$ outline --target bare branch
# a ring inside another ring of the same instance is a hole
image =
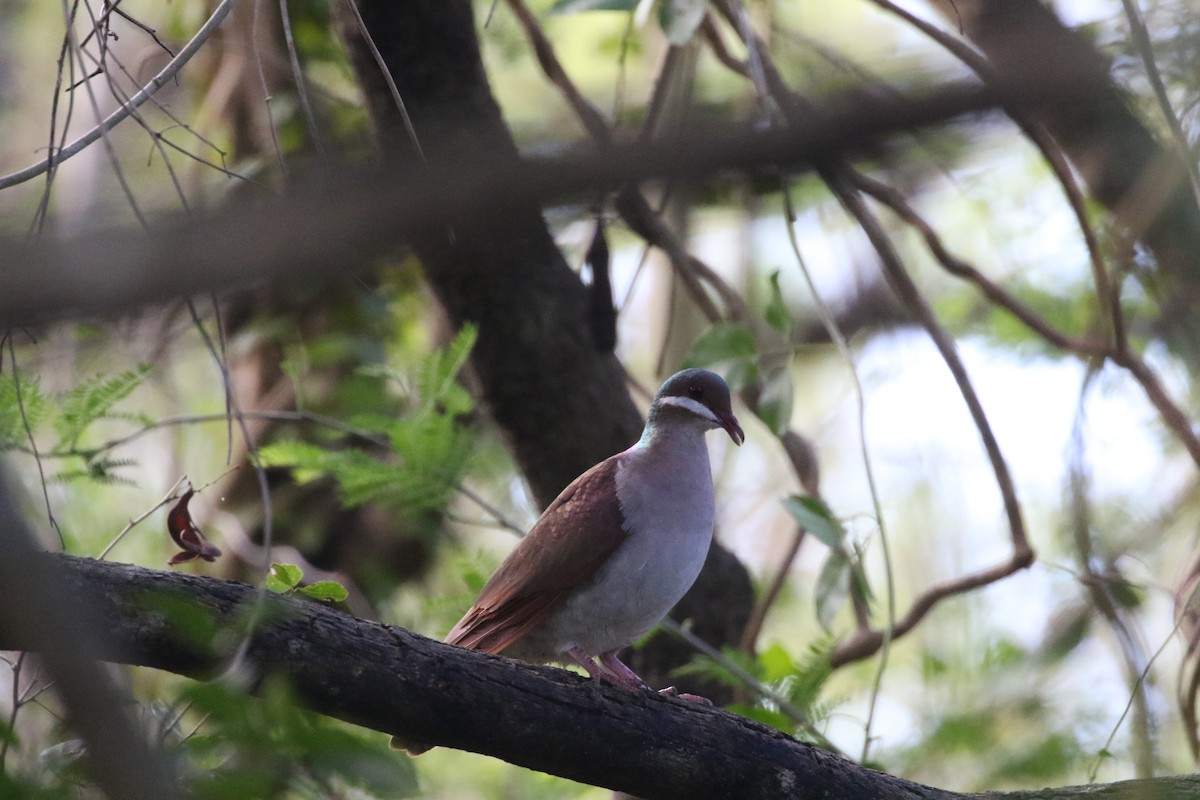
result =
[[[201,49],[232,9],[237,0],[222,0],[205,23],[179,53],[137,93],[96,126],[69,145],[59,148],[49,157],[41,162],[14,173],[0,177],[0,190],[23,182],[42,174],[52,167],[56,167],[63,161],[75,155],[99,139],[152,97],[158,90],[173,80],[190,59]]]
[[[951,337],[941,326],[931,308],[910,277],[890,239],[854,184],[854,171],[844,159],[835,155],[816,169],[849,214],[857,221],[880,257],[885,274],[896,293],[926,330],[952,374],[982,440],[986,454],[994,472],[1009,524],[1013,553],[1008,561],[992,568],[926,589],[912,604],[908,613],[882,632],[872,630],[861,622],[852,638],[842,642],[830,658],[835,665],[868,656],[911,629],[941,599],[999,580],[1032,563],[1034,555],[1028,541],[1014,483],[985,413]],[[814,111],[805,100],[792,91],[771,59],[763,56],[758,60],[766,87],[790,124],[813,115]],[[751,29],[739,25],[740,15],[728,2],[718,2],[717,7],[733,27],[750,40],[745,45],[753,52],[764,53],[762,43]]]
[[[1054,328],[1047,320],[969,263],[949,252],[933,227],[912,208],[900,192],[858,171],[848,171],[847,177],[855,188],[873,197],[896,213],[900,218],[920,233],[933,256],[951,274],[975,284],[989,301],[1003,308],[1052,345],[1088,358],[1104,357],[1112,350],[1106,343],[1073,337]]]

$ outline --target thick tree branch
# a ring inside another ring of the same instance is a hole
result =
[[[259,675],[282,674],[290,680],[302,702],[314,711],[409,740],[488,754],[534,769],[651,798],[877,798],[947,799],[967,797],[875,772],[730,713],[650,693],[635,695],[550,667],[534,667],[441,644],[401,629],[359,619],[319,604],[274,596],[246,654]],[[57,554],[39,556],[42,568],[54,571],[67,592],[90,607],[104,637],[100,658],[203,678],[219,671],[223,657],[210,643],[229,639],[220,632],[237,628],[256,590],[245,584]],[[1165,800],[1197,796],[1200,777],[1190,777],[1009,794],[1004,798],[1130,798],[1151,796]],[[45,642],[44,635],[0,630],[0,649],[35,649]]]
[[[296,182],[296,191],[278,200],[253,199],[234,203],[209,218],[163,222],[150,234],[131,229],[102,230],[66,242],[30,244],[0,239],[0,267],[6,276],[6,290],[0,294],[0,321],[10,325],[69,316],[115,313],[201,291],[234,289],[269,281],[301,281],[345,276],[348,270],[362,267],[409,239],[413,229],[463,218],[488,217],[516,194],[543,203],[651,177],[711,175],[723,170],[787,169],[795,173],[838,153],[850,153],[872,147],[889,134],[942,123],[957,117],[993,109],[1005,92],[973,86],[947,86],[920,100],[852,97],[829,105],[799,126],[755,133],[740,125],[714,128],[656,142],[613,146],[602,153],[588,152],[550,159],[516,159],[488,152],[414,176],[379,167],[330,171]],[[1043,100],[1087,90],[1053,83],[1033,91]]]

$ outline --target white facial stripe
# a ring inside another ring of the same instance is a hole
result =
[[[660,399],[660,403],[664,405],[672,405],[688,411],[700,417],[711,421],[716,425],[720,426],[722,424],[713,411],[706,406],[688,397],[682,396],[668,396]]]

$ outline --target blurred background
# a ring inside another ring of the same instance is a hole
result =
[[[1200,10],[1185,0],[1061,0],[1032,22],[1084,46],[1116,86],[1118,123],[1138,125],[1158,151],[1080,111],[1066,134],[1054,112],[980,114],[890,137],[851,161],[894,264],[822,173],[726,172],[643,184],[647,205],[708,272],[685,272],[606,201],[586,197],[542,209],[565,262],[595,291],[598,269],[586,259],[603,219],[616,321],[615,355],[641,412],[662,380],[684,364],[710,366],[733,384],[748,442],[740,449],[711,437],[720,540],[749,571],[757,614],[719,660],[694,652],[682,673],[726,683],[735,709],[907,778],[954,790],[1008,789],[1195,772],[1195,695],[1191,616],[1200,502],[1195,429],[1198,250],[1170,263],[1154,237],[1179,224],[1179,242],[1196,236]],[[160,568],[177,549],[165,534],[165,513],[190,481],[192,518],[225,556],[172,568],[256,581],[267,558],[345,585],[347,609],[440,639],[541,508],[510,451],[513,433],[493,420],[467,357],[474,333],[460,334],[414,252],[401,249],[391,259],[349,264],[334,281],[193,297],[116,316],[6,331],[0,373],[0,446],[46,547]],[[777,74],[813,114],[832,102],[917,99],[1013,62],[988,26],[988,3],[849,3],[530,0],[474,3],[474,23],[487,80],[520,152],[551,159],[582,150],[596,134],[579,115],[587,103],[619,142],[660,140],[723,122],[783,126],[791,112],[764,75]],[[50,173],[0,189],[0,233],[12,240],[75,239],[112,226],[133,229],[287,191],[291,178],[326,161],[368,158],[378,142],[331,5],[315,0],[279,4],[242,1],[187,66],[132,117]],[[52,4],[12,0],[0,6],[0,172],[12,174],[87,131],[172,60],[219,4],[199,1]],[[254,725],[276,729],[287,716],[244,719],[172,675],[127,672],[149,721],[218,787],[268,786],[270,796],[601,797],[608,793],[444,748],[413,761],[384,752],[385,736],[354,732],[385,776],[317,766],[304,755],[253,765]],[[0,675],[1,768],[24,792],[53,792],[74,781],[54,703],[34,662],[9,653]],[[899,262],[968,380],[1007,470],[999,468],[928,324],[896,286]],[[987,577],[941,595],[894,639],[852,654],[856,633],[883,631],[935,587],[989,569]],[[530,44],[542,35],[566,75],[557,86]],[[1134,187],[1113,200],[1100,184],[1121,166]],[[1107,147],[1075,148],[1082,127]],[[259,489],[255,458],[269,481],[269,504]],[[1151,222],[1129,223],[1134,201]],[[1177,199],[1187,211],[1157,219]],[[1024,539],[1037,558],[1022,569]]]

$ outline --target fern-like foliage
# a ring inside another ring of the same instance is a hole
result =
[[[41,392],[36,378],[27,378],[22,375],[18,380],[9,374],[0,374],[0,451],[10,450],[26,446],[29,439],[29,431],[35,430],[48,416],[52,407],[52,400]]]
[[[134,459],[126,458],[118,459],[100,455],[85,459],[82,468],[68,468],[55,473],[51,479],[52,483],[69,483],[84,480],[103,485],[113,485],[117,484],[133,486],[135,482],[124,476],[117,474],[117,470],[136,466],[138,462]]]
[[[779,643],[770,645],[754,656],[733,647],[723,649],[724,663],[705,655],[697,655],[686,665],[674,671],[675,675],[697,675],[742,690],[746,688],[742,676],[728,665],[734,665],[770,689],[771,694],[788,704],[786,710],[775,700],[765,697],[760,698],[753,705],[738,703],[729,706],[730,710],[805,739],[811,739],[809,732],[832,715],[835,706],[821,696],[831,672],[830,659],[837,640],[831,636],[825,636],[809,645],[804,654],[796,659]]]
[[[258,455],[263,466],[288,468],[299,483],[331,476],[337,483],[342,502],[349,507],[378,502],[405,516],[416,516],[444,508],[470,458],[473,433],[461,420],[474,409],[472,397],[456,380],[475,341],[475,329],[466,326],[449,346],[428,356],[410,372],[378,372],[400,391],[408,411],[394,419],[376,414],[359,416],[351,420],[356,427],[381,436],[390,443],[391,453],[380,455],[358,449],[342,449],[298,441],[277,442],[264,447]]]
[[[52,395],[43,392],[37,379],[21,376],[19,383],[9,374],[0,375],[0,452],[8,450],[31,450],[30,437],[38,442],[47,429],[53,431],[54,443],[48,446],[39,442],[37,450],[44,457],[52,457],[69,465],[52,476],[53,482],[64,483],[85,480],[100,484],[131,483],[116,471],[134,465],[134,460],[114,457],[111,453],[82,445],[81,441],[93,424],[104,419],[122,419],[148,426],[152,421],[145,415],[118,410],[117,406],[142,384],[151,371],[147,364],[114,376],[95,375],[64,394]]]
[[[58,413],[53,422],[58,439],[51,452],[63,452],[76,449],[80,438],[90,425],[101,419],[124,419],[146,424],[151,422],[143,416],[116,411],[115,406],[130,395],[143,382],[150,372],[150,365],[142,365],[111,378],[101,374],[88,379],[58,399]]]

